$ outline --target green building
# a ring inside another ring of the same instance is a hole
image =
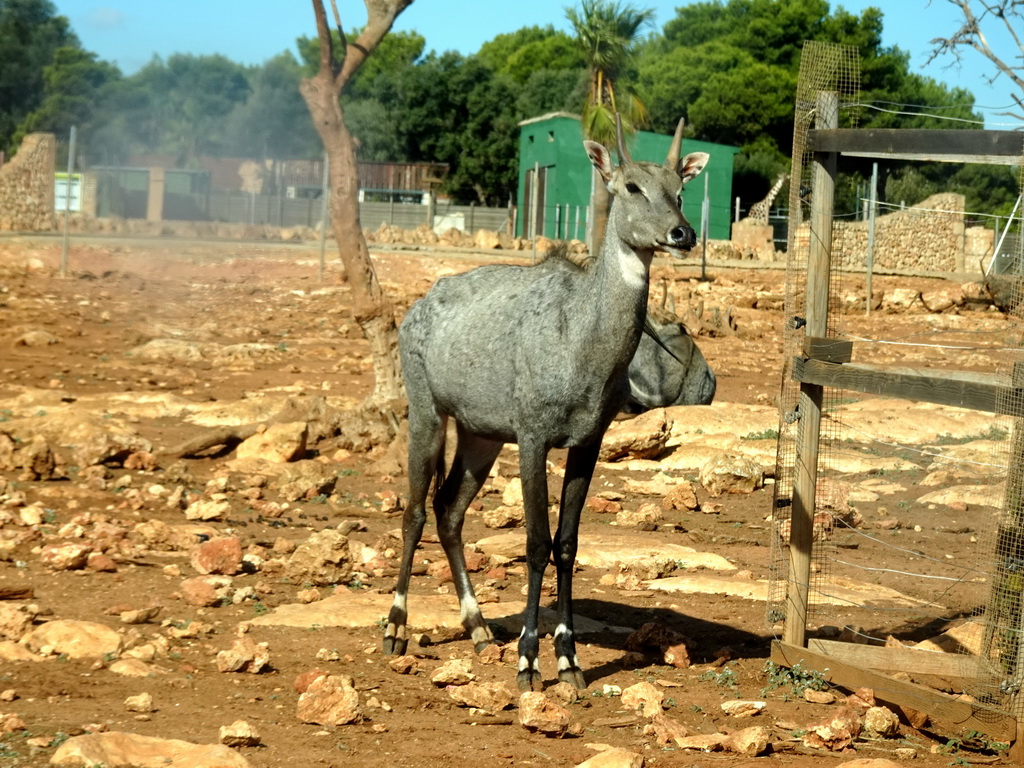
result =
[[[568,113],[556,112],[520,122],[517,236],[529,236],[531,232],[557,239],[586,239],[587,211],[591,191],[592,166],[585,152],[579,117]],[[700,236],[701,210],[706,182],[709,199],[709,239],[726,239],[730,238],[733,159],[740,148],[683,138],[682,155],[697,151],[707,152],[711,159],[702,174],[690,182],[684,195],[684,215]],[[627,140],[630,156],[637,161],[664,162],[673,137],[641,131]],[[532,199],[536,176],[537,205]]]

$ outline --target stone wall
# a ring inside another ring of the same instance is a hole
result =
[[[984,228],[966,228],[964,222],[964,199],[961,194],[941,193],[930,197],[915,206],[878,216],[875,225],[874,267],[882,271],[929,272],[955,273],[978,268],[978,262],[991,253],[991,236],[986,236]],[[833,259],[845,269],[862,271],[867,265],[868,221],[846,222],[838,220],[833,222]],[[805,246],[808,230],[805,224],[797,235]]]
[[[25,137],[16,155],[0,169],[0,231],[48,231],[54,229],[54,175],[56,148],[56,140],[54,134],[34,133]]]

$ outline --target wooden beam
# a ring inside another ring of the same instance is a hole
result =
[[[890,647],[817,639],[810,639],[807,648],[824,655],[841,658],[845,663],[884,672],[899,671],[914,675],[919,674],[938,675],[950,680],[961,679],[968,680],[989,677],[991,673],[982,658],[964,653],[950,653],[926,650],[904,646]]]
[[[1024,133],[1016,131],[938,129],[835,129],[831,130],[811,129],[808,133],[808,148],[818,152],[836,152],[848,156],[911,160],[1008,165],[1020,165],[1024,160]]]
[[[848,363],[852,360],[853,345],[852,341],[837,339],[805,336],[803,347],[804,356],[812,359],[836,363]]]
[[[795,381],[874,395],[960,407],[1003,415],[1024,413],[1024,390],[1006,386],[1003,380],[992,374],[957,371],[928,370],[857,363],[840,364],[796,357],[794,361],[792,375]]]
[[[876,699],[927,713],[933,718],[966,729],[981,732],[997,740],[1009,742],[1016,739],[1017,725],[1014,716],[987,705],[950,696],[918,684],[897,680],[879,672],[862,668],[833,656],[810,649],[793,646],[776,640],[772,642],[771,661],[790,668],[797,664],[820,672],[828,682],[853,690],[862,687],[870,687],[874,692]]]

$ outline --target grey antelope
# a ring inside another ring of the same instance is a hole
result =
[[[407,646],[407,596],[414,556],[426,519],[425,503],[432,478],[436,478],[433,504],[440,542],[449,561],[461,607],[461,619],[478,652],[493,641],[466,570],[462,534],[465,511],[482,486],[504,443],[518,443],[527,533],[528,594],[519,648],[518,684],[520,690],[541,690],[537,627],[543,574],[552,552],[557,576],[557,625],[555,640],[559,679],[586,688],[576,652],[573,627],[572,580],[580,517],[605,430],[629,396],[627,369],[637,347],[646,312],[650,263],[657,248],[677,256],[696,245],[696,234],[681,212],[680,187],[701,172],[710,156],[698,152],[679,158],[684,123],[680,121],[664,164],[631,161],[617,122],[618,166],[613,165],[610,150],[595,142],[583,141],[587,154],[613,196],[603,246],[592,267],[490,265],[441,279],[408,312],[399,330],[400,353],[409,403],[409,498],[403,521],[404,549],[383,643],[385,653],[403,654]],[[568,449],[558,522],[553,540],[549,526],[546,456],[555,447]],[[444,447],[448,418],[455,420],[457,443],[450,471],[445,475]]]
[[[651,330],[659,336],[660,344],[645,332],[628,367],[630,394],[623,411],[638,413],[656,408],[677,405],[707,405],[713,401],[717,385],[716,377],[693,338],[682,323],[670,323],[663,325],[651,322]],[[671,355],[659,345],[663,344],[670,350]]]

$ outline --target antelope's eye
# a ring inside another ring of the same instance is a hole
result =
[[[640,187],[634,183],[628,182],[626,185],[626,189],[629,193],[633,194],[640,193],[641,191]]]
[[[677,206],[680,210],[682,209],[683,201],[681,195],[677,195],[676,202],[677,202]]]

